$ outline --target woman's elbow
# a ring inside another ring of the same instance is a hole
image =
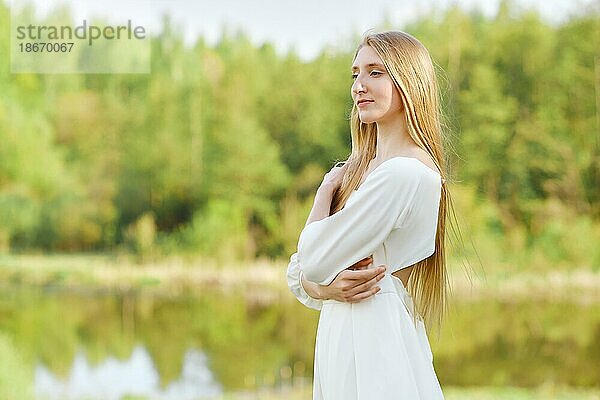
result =
[[[301,269],[305,278],[310,281],[314,282],[318,281],[318,269],[311,259],[311,257],[304,257],[299,259],[300,269]]]
[[[323,274],[315,268],[309,268],[305,270],[304,268],[302,269],[305,279],[314,283],[320,283],[325,280],[324,279]]]
[[[298,253],[298,261],[303,274],[306,279],[312,282],[319,283],[325,279],[323,268],[319,268],[319,265],[322,265],[319,259],[315,253],[309,254],[303,254],[299,248]]]

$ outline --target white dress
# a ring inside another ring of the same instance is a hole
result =
[[[413,301],[400,280],[390,274],[430,256],[434,252],[441,187],[441,176],[416,158],[395,157],[385,161],[369,174],[359,188],[351,194],[342,210],[321,220],[308,224],[300,234],[297,253],[292,254],[287,273],[288,285],[299,301],[309,307],[321,310],[316,337],[313,392],[313,400],[431,400],[444,399],[434,368],[432,354],[421,315],[417,316],[417,325],[412,321]],[[351,304],[329,300],[322,301],[309,297],[301,284],[301,274],[308,280],[325,285],[331,283],[338,273],[372,254],[374,267],[384,264],[389,266],[385,276],[378,284],[382,289],[369,300]]]

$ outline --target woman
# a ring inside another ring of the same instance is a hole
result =
[[[336,165],[325,176],[317,191],[312,209],[298,242],[298,252],[292,255],[287,274],[289,287],[302,303],[321,311],[316,337],[313,400],[338,400],[444,399],[433,365],[433,359],[424,325],[440,324],[446,307],[447,280],[444,253],[446,206],[450,199],[445,183],[437,84],[431,59],[426,49],[417,39],[403,32],[390,31],[367,35],[357,49],[353,62],[351,95],[354,103],[351,116],[352,153],[342,167]]]

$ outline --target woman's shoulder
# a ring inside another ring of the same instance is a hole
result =
[[[402,155],[392,157],[385,162],[388,165],[381,165],[381,173],[387,176],[387,181],[396,183],[389,186],[390,191],[399,190],[403,192],[411,187],[418,188],[413,194],[413,198],[417,201],[423,197],[428,197],[436,195],[440,192],[443,180],[435,164],[429,155],[424,151],[421,152],[405,153]]]
[[[409,152],[406,152],[401,155],[394,156],[383,162],[380,166],[389,171],[393,171],[392,173],[407,176],[406,172],[410,170],[412,173],[407,175],[413,176],[418,175],[424,175],[439,179],[441,175],[435,163],[430,155],[425,151],[419,148],[420,149]],[[390,168],[385,168],[384,164],[386,164]]]
[[[417,146],[416,146],[409,151],[409,156],[419,161],[423,166],[427,167],[431,170],[438,175],[441,175],[433,159],[429,153],[423,149]]]

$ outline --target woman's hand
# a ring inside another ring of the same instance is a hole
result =
[[[331,207],[332,199],[335,192],[341,184],[345,172],[347,168],[347,163],[342,166],[334,166],[324,177],[322,182],[317,191],[313,205],[305,226],[315,221],[318,221],[329,216]]]
[[[328,173],[326,173],[321,184],[320,185],[319,190],[325,190],[330,193],[334,193],[342,184],[343,177],[348,167],[348,162],[346,162],[342,165],[337,167],[337,162]]]
[[[372,262],[372,258],[369,257],[362,260],[338,274],[334,280],[328,285],[321,288],[321,295],[326,299],[333,299],[341,302],[354,303],[366,300],[374,296],[381,288],[376,284],[384,277],[386,268],[383,265],[376,268],[367,268]]]
[[[303,279],[303,285],[309,296],[319,299],[331,299],[342,302],[355,303],[368,299],[375,295],[381,289],[376,284],[384,277],[386,269],[384,265],[377,268],[367,268],[372,262],[372,257],[367,257],[345,270],[339,273],[333,281],[328,285],[320,285]]]

